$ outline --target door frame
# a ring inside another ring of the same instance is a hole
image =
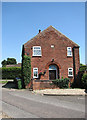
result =
[[[55,68],[53,69],[54,68],[49,68],[49,72],[50,71],[52,70],[56,70],[56,79],[58,79],[58,70],[59,72],[57,65],[52,64],[48,66],[50,67],[51,66],[55,66]],[[50,76],[49,74],[49,78],[50,80]]]

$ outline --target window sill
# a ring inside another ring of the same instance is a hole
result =
[[[43,55],[37,55],[39,56],[33,55],[31,56],[34,57],[41,57]]]
[[[39,77],[33,77],[33,79],[37,79]]]
[[[72,57],[72,54],[71,56],[67,55],[67,57]]]
[[[68,77],[73,77],[73,75],[68,75]]]

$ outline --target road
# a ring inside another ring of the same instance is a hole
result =
[[[31,91],[25,90],[12,90],[4,88],[2,90],[2,108],[3,112],[4,112],[9,116],[13,118],[85,118],[85,96],[44,96],[32,93]]]

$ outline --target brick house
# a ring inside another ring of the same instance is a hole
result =
[[[49,88],[53,88],[55,87],[50,84],[51,82],[51,80],[58,79],[63,77],[64,78],[70,78],[70,81],[73,82],[78,74],[80,64],[79,57],[79,46],[71,40],[51,26],[48,27],[48,28],[41,32],[41,30],[39,30],[39,33],[34,37],[26,43],[25,42],[24,47],[25,55],[30,56],[31,56],[31,82],[33,89],[42,89]]]

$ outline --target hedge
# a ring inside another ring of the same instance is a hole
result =
[[[83,85],[83,88],[87,89],[87,73],[84,73],[81,80]]]
[[[4,67],[0,69],[2,69],[2,79],[15,79],[16,77],[20,78],[21,76],[21,67],[10,67],[8,68]]]
[[[30,56],[28,56],[24,55],[23,57],[22,64],[22,80],[23,78],[22,82],[23,80],[26,87],[29,83],[31,79],[31,60]]]
[[[69,88],[69,84],[70,80],[68,78],[62,79],[64,78],[60,79],[52,80],[52,82],[60,88]]]

